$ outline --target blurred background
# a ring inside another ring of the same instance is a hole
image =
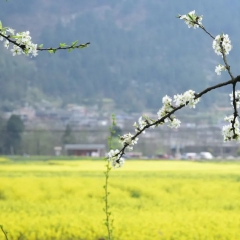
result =
[[[233,49],[228,58],[233,74],[237,76],[239,67],[238,54],[239,50],[239,2],[223,0],[203,1],[194,2],[189,0],[178,1],[140,0],[117,1],[101,0],[38,1],[19,1],[0,2],[0,15],[3,26],[8,26],[18,31],[30,31],[33,42],[48,47],[58,46],[59,42],[69,44],[77,39],[81,43],[92,42],[88,48],[70,52],[60,51],[52,55],[47,52],[41,52],[37,58],[28,58],[24,56],[12,57],[10,51],[1,46],[0,65],[0,78],[1,154],[49,155],[60,154],[69,154],[65,148],[65,144],[104,144],[107,149],[108,128],[110,125],[112,112],[116,115],[119,133],[133,131],[132,125],[142,114],[156,118],[156,113],[162,104],[162,97],[166,95],[172,96],[190,89],[199,92],[207,87],[228,79],[227,72],[218,77],[213,70],[223,60],[213,52],[211,39],[201,30],[188,29],[183,22],[175,17],[179,14],[185,14],[195,9],[197,14],[203,15],[203,24],[214,36],[223,32],[229,35],[233,45]],[[233,143],[223,145],[221,131],[224,116],[232,112],[229,98],[230,88],[217,89],[205,96],[194,110],[183,110],[178,116],[182,122],[182,128],[177,131],[165,129],[150,131],[142,137],[135,151],[147,157],[165,154],[174,156],[188,152],[208,151],[216,156],[231,157],[238,157],[238,146]],[[14,120],[10,120],[11,116],[20,116]],[[20,124],[17,128],[14,124]]]

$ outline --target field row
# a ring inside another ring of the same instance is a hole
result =
[[[174,239],[178,240],[189,239],[222,239],[236,240],[240,239],[240,165],[236,163],[205,163],[189,162],[129,161],[122,169],[112,170],[110,180],[110,203],[114,221],[114,231],[115,239],[123,240]],[[51,161],[47,162],[12,163],[0,165],[0,203],[1,209],[0,222],[9,233],[9,240],[36,240],[49,239],[62,240],[87,239],[92,240],[103,239],[106,234],[103,209],[104,162],[99,161]],[[0,239],[4,239],[1,233]]]

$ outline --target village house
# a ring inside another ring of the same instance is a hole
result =
[[[104,157],[106,152],[106,146],[103,144],[66,144],[64,147],[65,151],[67,155],[84,156],[100,157]]]

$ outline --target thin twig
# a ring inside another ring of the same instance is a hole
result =
[[[60,47],[60,46],[56,48],[45,48],[37,47],[37,50],[40,51],[49,51],[66,50],[75,49],[79,48],[83,48],[87,47],[90,43],[91,42],[86,42],[88,43],[75,45]],[[0,36],[1,36],[13,44],[19,47],[24,51],[26,47],[24,44],[20,44],[18,43],[14,40],[12,40],[10,35],[8,36],[5,35],[1,33],[1,30],[0,32]]]
[[[197,23],[200,28],[204,31],[206,32],[204,33],[206,33],[213,39],[215,39],[215,37],[209,32],[205,29],[205,27]]]
[[[106,218],[105,219],[105,224],[107,228],[107,240],[113,240],[113,219],[111,219],[111,215],[109,203],[109,194],[110,194],[108,189],[109,183],[109,175],[111,170],[110,161],[109,162],[107,158],[106,160],[107,162],[106,166],[106,170],[104,173],[105,175],[104,196],[105,205],[104,210]],[[108,144],[110,149],[112,149],[112,142],[113,134],[115,133],[114,128],[116,125],[116,120],[114,115],[112,115],[112,123],[109,129],[110,131],[110,135],[108,139]]]
[[[0,225],[0,228],[4,235],[6,240],[8,240],[7,232],[4,230],[2,225]]]
[[[90,46],[90,42],[88,42],[84,44],[81,44],[74,46],[56,47],[58,48],[39,48],[38,46],[37,50],[42,51],[57,50],[55,51],[60,50],[66,50],[79,48],[83,48],[88,46],[89,44]]]

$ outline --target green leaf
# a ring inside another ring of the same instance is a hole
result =
[[[65,43],[61,43],[58,45],[62,48],[67,46],[67,44]]]
[[[72,45],[70,46],[75,47],[77,45],[78,41],[77,39],[76,41],[72,42]]]
[[[2,22],[0,20],[0,31],[2,28]]]
[[[16,39],[21,38],[21,36],[12,35],[11,37]]]
[[[53,52],[53,50],[51,49],[47,51],[52,54]]]
[[[190,14],[187,14],[189,18],[193,21],[194,21],[194,20]]]
[[[56,49],[51,50],[53,51],[54,54],[57,50],[58,49]]]
[[[43,44],[41,44],[37,47],[40,48],[44,47],[43,46]]]
[[[74,49],[70,48],[69,47],[68,52],[70,52]]]

